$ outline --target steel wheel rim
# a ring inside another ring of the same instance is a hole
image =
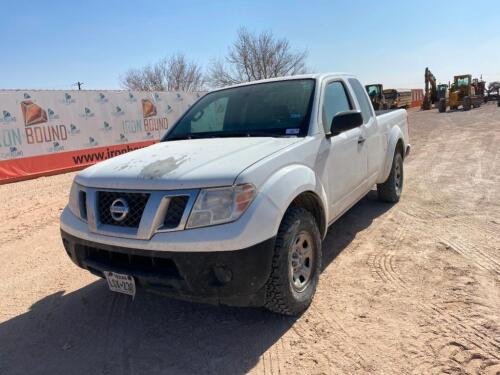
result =
[[[400,195],[402,184],[402,169],[400,163],[396,163],[395,168],[395,189],[397,194]]]
[[[298,292],[302,292],[307,287],[311,280],[313,274],[314,258],[314,249],[313,247],[314,243],[312,237],[309,233],[303,231],[298,233],[291,245],[292,247],[289,257],[290,282],[293,289]]]

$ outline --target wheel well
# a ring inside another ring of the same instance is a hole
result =
[[[397,143],[396,146],[395,152],[399,152],[404,160],[405,156],[405,153],[403,140],[400,138]]]
[[[308,191],[302,193],[295,198],[292,202],[289,207],[298,207],[303,208],[310,212],[314,217],[322,236],[325,232],[326,226],[324,210],[322,203],[320,199],[315,192]]]

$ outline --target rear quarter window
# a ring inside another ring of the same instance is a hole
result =
[[[349,78],[348,80],[353,90],[356,97],[361,108],[360,108],[362,113],[363,121],[365,124],[369,121],[372,116],[372,110],[371,112],[372,107],[370,101],[369,101],[364,88],[357,79]]]

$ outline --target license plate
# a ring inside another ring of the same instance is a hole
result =
[[[110,290],[116,292],[123,293],[134,297],[136,292],[135,282],[133,277],[128,275],[122,274],[117,273],[109,271],[104,271],[105,276]]]

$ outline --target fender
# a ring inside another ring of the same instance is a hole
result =
[[[403,148],[405,151],[404,139],[403,134],[399,126],[394,126],[390,131],[388,137],[388,146],[386,150],[386,154],[383,163],[383,168],[381,172],[381,178],[376,183],[382,183],[386,181],[389,176],[396,147],[399,140],[403,141]]]
[[[282,219],[286,210],[296,197],[305,192],[313,192],[319,197],[323,209],[324,219],[326,223],[324,233],[320,233],[323,237],[326,233],[326,229],[329,215],[327,195],[323,185],[312,169],[304,165],[298,164],[293,164],[284,167],[275,172],[262,186],[259,193],[264,194],[281,210],[281,215],[272,223],[275,234],[277,233]]]

